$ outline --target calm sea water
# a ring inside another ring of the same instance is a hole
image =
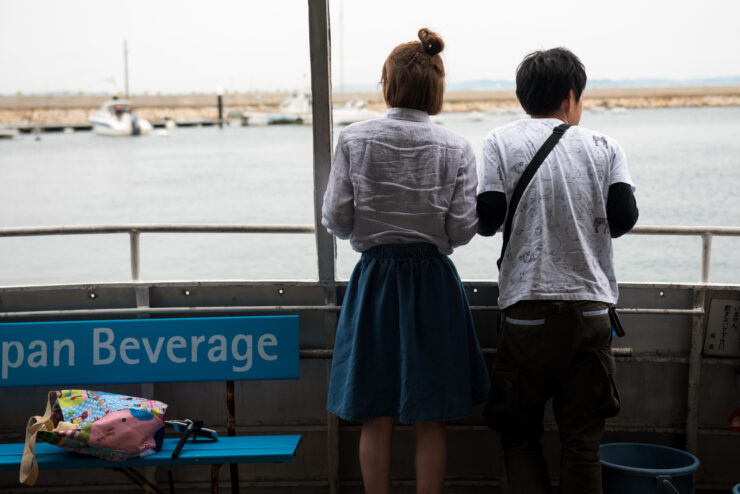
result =
[[[140,223],[309,224],[313,222],[312,145],[311,127],[238,127],[173,129],[169,137],[107,138],[84,132],[72,134],[44,134],[39,142],[28,136],[0,141],[0,227]],[[740,226],[740,107],[630,110],[624,113],[584,113],[581,124],[615,137],[625,149],[636,186],[641,225],[703,225]],[[315,240],[312,235],[142,234],[141,276],[143,280],[266,279],[313,279],[317,277]],[[128,235],[9,238],[0,238],[0,285],[125,281],[130,278]],[[619,281],[699,281],[701,266],[701,240],[697,237],[627,235],[614,243]],[[492,239],[478,237],[452,255],[463,279],[495,279],[500,235]],[[714,237],[710,281],[720,283],[740,283],[740,238]],[[443,124],[467,137],[479,153],[484,136],[494,127],[514,120],[518,115],[483,115],[481,121],[469,114],[445,114]],[[358,256],[345,241],[338,241],[338,276],[347,279]]]

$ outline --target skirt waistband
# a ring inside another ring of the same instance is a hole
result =
[[[382,259],[405,258],[417,259],[443,257],[445,255],[440,253],[436,245],[429,243],[409,243],[407,244],[385,244],[376,246],[362,252],[362,259]]]

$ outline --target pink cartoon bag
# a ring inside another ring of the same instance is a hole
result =
[[[35,460],[35,445],[37,441],[50,443],[71,451],[90,455],[113,462],[126,460],[134,457],[150,455],[160,450],[164,439],[164,420],[168,405],[159,401],[91,390],[62,390],[49,392],[45,415],[30,418],[27,426],[24,452],[21,465],[20,480],[23,484],[34,485],[38,476],[38,467]]]

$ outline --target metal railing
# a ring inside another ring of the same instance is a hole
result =
[[[130,240],[131,281],[140,281],[140,245],[139,238],[142,233],[210,233],[315,234],[317,229],[312,225],[229,225],[199,224],[187,225],[165,224],[126,224],[122,225],[35,227],[20,227],[0,228],[0,237],[76,235],[128,233]],[[629,233],[640,235],[700,236],[702,240],[702,260],[701,283],[709,283],[712,242],[713,236],[733,236],[740,237],[740,227],[696,226],[637,226]]]
[[[709,282],[711,256],[712,240],[713,236],[740,236],[740,227],[689,226],[637,226],[630,231],[631,234],[650,235],[669,235],[692,236],[700,236],[702,239],[702,272],[701,283],[705,284]]]
[[[196,225],[152,224],[135,224],[131,225],[72,226],[0,228],[0,237],[39,236],[72,235],[107,234],[128,233],[130,238],[130,260],[132,281],[140,281],[140,243],[139,238],[141,233],[259,233],[296,234],[315,233],[314,225]]]
[[[666,359],[663,355],[663,361],[688,364],[686,438],[686,449],[691,452],[697,452],[699,435],[699,388],[703,358],[703,333],[706,323],[707,292],[713,288],[708,286],[713,236],[731,236],[740,237],[740,227],[682,226],[638,226],[629,233],[641,235],[660,235],[699,236],[702,240],[702,279],[701,284],[691,286],[693,301],[690,308],[621,308],[625,313],[691,316],[691,340],[688,355]],[[162,224],[130,224],[110,226],[33,227],[0,228],[1,237],[108,234],[128,234],[130,238],[131,277],[134,282],[139,282],[140,237],[142,233],[238,233],[283,234],[317,234],[314,225],[184,225]],[[324,285],[327,295],[323,304],[292,306],[282,306],[176,307],[166,307],[154,308],[150,306],[148,288],[136,284],[136,307],[45,311],[28,311],[0,313],[0,317],[18,317],[63,316],[107,312],[132,315],[160,312],[195,311],[215,311],[220,312],[239,311],[262,312],[297,311],[319,311],[325,314],[328,338],[327,349],[301,349],[301,357],[317,359],[331,358],[333,341],[330,333],[336,326],[336,319],[340,306],[337,302],[336,288],[329,279],[329,285]],[[327,421],[331,447],[329,451],[338,451],[338,433],[339,425],[335,417],[328,416]],[[633,353],[631,348],[618,348],[614,355],[631,358]],[[477,311],[499,310],[496,305],[472,306]],[[333,252],[327,255],[318,244],[317,256],[333,259]],[[487,357],[493,357],[496,349],[488,348],[483,350]],[[331,475],[333,482],[339,481],[336,464]],[[330,453],[330,461],[336,462],[335,453]],[[649,355],[645,358],[655,358]]]

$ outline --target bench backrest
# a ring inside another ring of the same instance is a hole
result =
[[[220,317],[11,323],[0,324],[0,387],[162,382],[222,381],[264,379],[290,379],[299,377],[299,355],[298,316],[245,316],[241,317]]]

